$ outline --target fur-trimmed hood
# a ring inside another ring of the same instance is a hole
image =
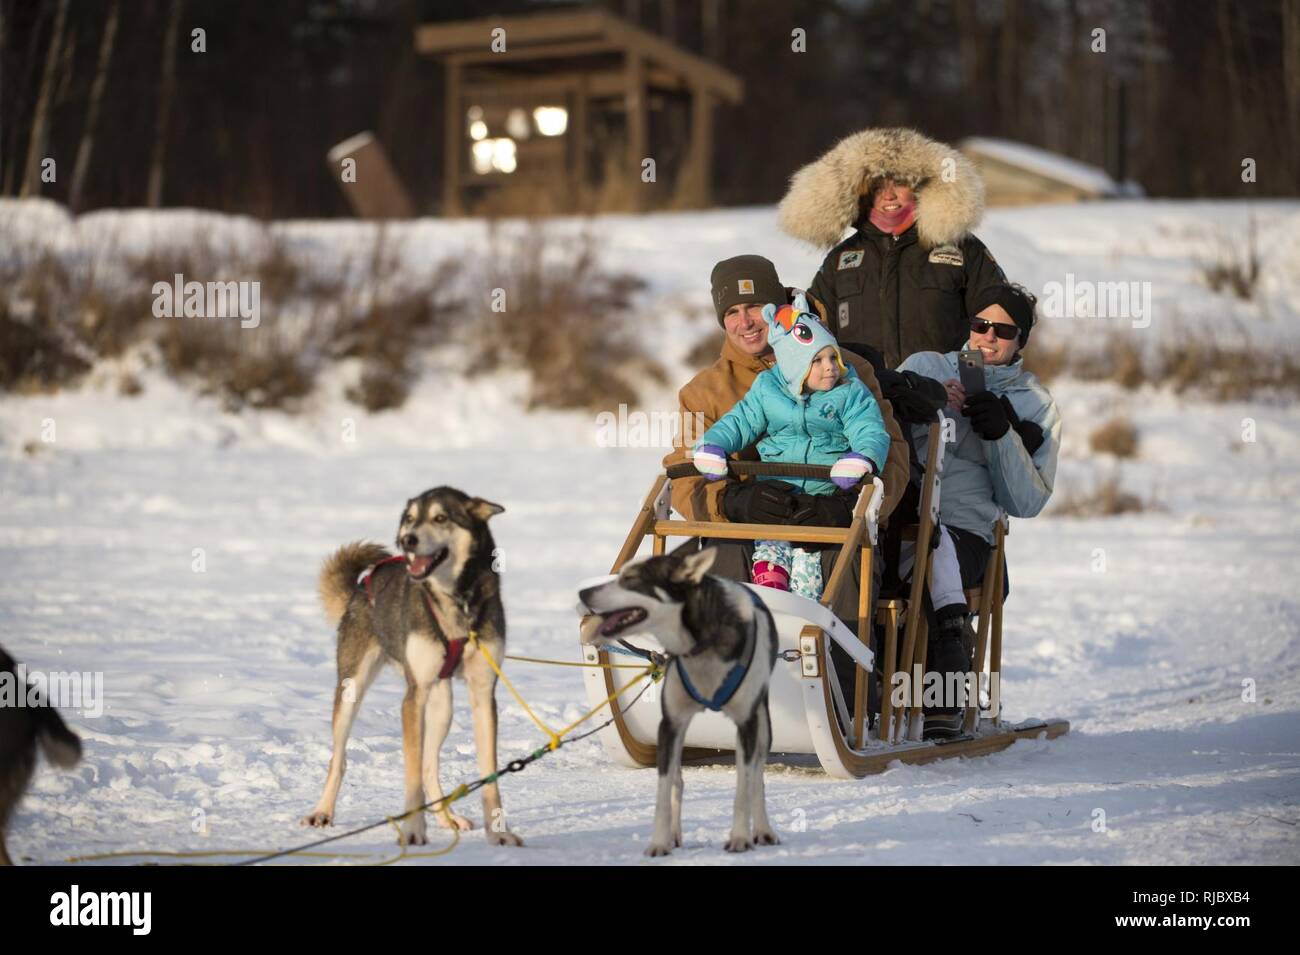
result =
[[[978,224],[984,209],[984,183],[970,161],[958,151],[908,128],[866,129],[843,139],[820,158],[796,171],[778,210],[780,227],[787,233],[825,250],[839,244],[846,229],[857,223],[860,197],[875,179],[888,176],[915,185],[917,198],[916,222],[919,243],[927,248],[958,242]]]

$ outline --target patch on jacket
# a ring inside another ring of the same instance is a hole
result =
[[[961,267],[964,263],[963,255],[959,248],[950,244],[937,247],[930,252],[928,262]]]
[[[840,329],[844,329],[848,325],[850,318],[849,302],[843,301],[838,304],[838,325]]]
[[[858,267],[863,263],[864,255],[864,250],[847,250],[840,253],[836,270],[844,270]]]
[[[828,420],[834,420],[836,417],[836,410],[828,404],[821,409],[820,414],[821,417]]]

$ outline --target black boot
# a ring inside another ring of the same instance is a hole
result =
[[[971,664],[971,653],[968,647],[969,611],[965,603],[943,607],[933,614],[927,656],[927,670],[942,675],[942,684],[945,694],[953,682],[948,675],[969,672]],[[944,699],[943,705],[925,709],[924,739],[949,739],[961,735],[964,710],[957,706],[958,700]]]

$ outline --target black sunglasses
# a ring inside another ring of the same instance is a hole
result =
[[[991,327],[997,337],[1004,340],[1011,340],[1018,337],[1020,333],[1018,326],[1014,324],[996,323],[981,319],[972,319],[970,323],[970,330],[974,333],[980,335],[985,334]]]

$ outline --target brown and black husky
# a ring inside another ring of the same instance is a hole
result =
[[[328,557],[320,574],[320,594],[328,617],[337,623],[337,683],[333,711],[333,751],[322,797],[303,823],[319,827],[331,825],[345,768],[347,739],[364,694],[385,661],[401,668],[407,687],[401,710],[405,772],[405,812],[444,797],[439,778],[439,754],[452,720],[452,676],[460,676],[468,685],[480,775],[496,772],[497,714],[494,693],[497,675],[469,637],[471,633],[500,666],[505,650],[505,624],[492,537],[486,521],[504,508],[449,487],[437,487],[407,502],[395,540],[401,555],[394,556],[377,543],[352,542]],[[522,845],[521,840],[506,827],[496,782],[482,787],[485,831],[491,844]],[[402,820],[399,844],[427,843],[425,813],[416,812]],[[468,820],[452,812],[449,823],[460,829],[472,828]],[[435,810],[440,825],[448,825],[447,816]]]

